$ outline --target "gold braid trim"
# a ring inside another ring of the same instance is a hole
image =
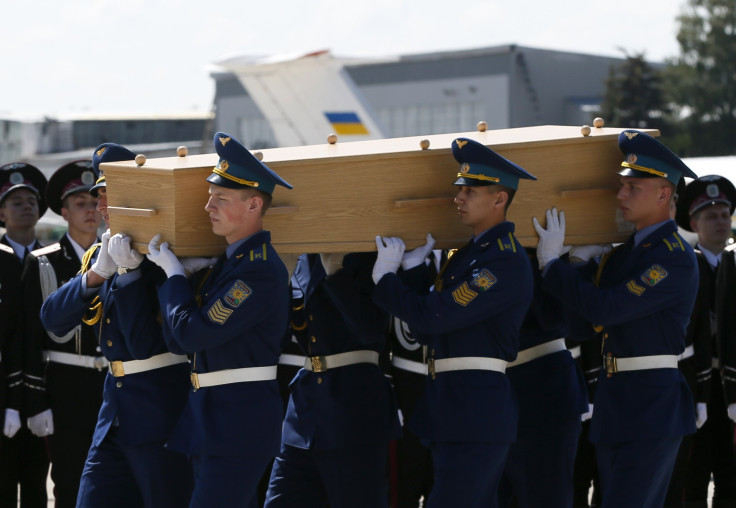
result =
[[[94,313],[92,317],[86,318],[82,317],[82,322],[86,324],[91,326],[97,323],[100,319],[103,313],[103,306],[98,294],[92,302],[93,305],[89,307],[88,313]]]
[[[91,326],[99,322],[103,313],[103,307],[98,294],[96,295],[87,313],[92,313],[92,316],[88,318],[83,317],[82,322]],[[101,247],[101,243],[96,243],[86,251],[82,258],[82,262],[79,274],[84,274],[90,269],[92,258],[97,250]]]

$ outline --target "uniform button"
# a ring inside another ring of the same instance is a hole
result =
[[[101,348],[98,346],[97,345],[96,350],[97,352],[101,352]]]
[[[311,342],[315,343],[317,339],[315,338],[317,337],[311,336]]]
[[[322,383],[322,379],[320,376],[317,380],[317,383],[320,384]]]
[[[106,343],[108,347],[112,347],[112,341],[110,340],[106,340],[108,341]]]
[[[110,317],[106,318],[106,323],[109,324],[110,322],[110,318],[108,318]]]
[[[122,381],[118,381],[116,384],[117,389],[118,388],[121,388],[123,385]]]
[[[608,333],[604,333],[603,339],[604,337],[604,339],[608,339],[609,334]]]

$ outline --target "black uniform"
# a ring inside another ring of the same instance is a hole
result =
[[[106,372],[107,362],[102,355],[92,326],[82,324],[66,337],[52,338],[41,325],[39,314],[43,300],[39,265],[50,263],[56,278],[55,291],[79,272],[81,263],[67,235],[57,243],[34,251],[26,258],[22,279],[24,299],[23,319],[26,339],[24,355],[24,380],[27,415],[35,415],[50,408],[53,412],[54,433],[48,437],[49,450],[52,463],[51,477],[54,483],[56,508],[75,506],[80,479],[95,427],[102,400],[102,393]]]
[[[22,361],[24,342],[26,338],[23,334],[19,317],[22,310],[23,302],[21,296],[20,275],[22,271],[22,263],[4,235],[0,242],[5,253],[0,266],[2,280],[3,306],[6,302],[12,316],[7,320],[3,317],[0,327],[4,336],[3,343],[14,342],[8,354],[7,365],[5,346],[2,354],[8,382],[8,406],[20,410],[21,427],[11,440],[4,436],[0,437],[0,506],[16,506],[18,497],[17,490],[20,483],[21,508],[46,508],[47,504],[46,480],[49,464],[47,448],[45,439],[34,436],[26,427],[26,418],[34,414],[29,414],[24,407]],[[42,247],[40,243],[35,242],[32,250]]]

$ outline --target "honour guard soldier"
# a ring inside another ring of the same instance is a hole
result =
[[[35,238],[35,225],[47,208],[43,198],[47,181],[39,169],[26,163],[11,163],[0,167],[0,226],[4,226],[7,232],[0,241],[14,256],[5,258],[3,267],[6,298],[14,300],[15,312],[10,321],[0,322],[4,335],[16,322],[15,338],[9,339],[8,346],[12,347],[14,353],[8,352],[8,366],[13,368],[6,371],[11,405],[5,408],[6,432],[0,439],[0,505],[16,506],[18,496],[17,491],[20,484],[20,498],[24,507],[45,507],[47,503],[46,483],[49,461],[45,439],[34,436],[25,425],[19,425],[30,415],[26,413],[23,398],[22,352],[28,337],[24,334],[19,316],[23,308],[22,293],[20,278],[25,257],[33,250],[43,246]],[[15,353],[20,361],[15,363]]]
[[[573,469],[578,439],[581,429],[581,415],[588,411],[585,382],[565,344],[565,338],[568,334],[562,304],[541,288],[541,277],[538,273],[536,255],[533,249],[526,249],[535,272],[533,300],[521,328],[519,339],[519,351],[515,360],[507,365],[507,375],[519,399],[519,420],[517,440],[511,445],[504,472],[501,506],[510,506],[509,492],[513,494],[520,508],[548,507],[571,508],[573,501]]]
[[[540,236],[537,252],[540,268],[544,270],[543,287],[573,310],[591,327],[602,332],[604,369],[599,380],[589,438],[595,443],[602,489],[602,507],[607,508],[629,506],[662,506],[682,436],[695,432],[695,405],[686,381],[677,366],[678,356],[685,350],[685,334],[697,292],[698,276],[694,250],[678,235],[676,223],[669,217],[677,183],[682,176],[695,177],[694,173],[675,155],[653,137],[634,130],[626,130],[619,135],[619,147],[625,156],[618,194],[623,219],[633,223],[636,229],[627,242],[602,258],[592,281],[558,258],[564,250],[564,214],[548,209],[546,230],[534,219],[534,226]],[[582,269],[591,271],[591,265]]]
[[[461,222],[472,228],[473,236],[469,243],[449,258],[432,291],[420,290],[414,281],[427,267],[423,262],[428,250],[403,254],[404,245],[400,238],[377,238],[378,257],[373,274],[376,285],[372,298],[378,305],[407,323],[419,342],[429,347],[428,374],[423,396],[417,405],[410,426],[431,449],[434,469],[434,485],[428,501],[429,506],[446,507],[450,506],[479,507],[497,506],[498,487],[509,447],[517,435],[517,404],[515,395],[505,372],[506,364],[514,359],[518,350],[519,330],[532,298],[533,274],[527,255],[514,235],[514,225],[506,220],[506,212],[521,179],[537,179],[522,168],[473,140],[458,138],[452,142],[452,154],[461,165],[455,185],[459,187],[455,200]],[[395,274],[405,255],[416,260],[403,259],[404,271],[400,277]]]
[[[730,335],[736,328],[731,325],[734,299],[734,279],[727,280],[723,277],[729,272],[733,273],[733,253],[726,245],[731,235],[731,217],[736,206],[736,189],[730,181],[717,175],[707,175],[694,180],[681,192],[677,205],[677,222],[684,229],[695,232],[698,238],[695,250],[699,268],[700,285],[688,332],[686,353],[694,348],[694,355],[679,364],[690,363],[686,376],[693,381],[698,409],[698,430],[688,448],[680,450],[680,455],[687,459],[687,465],[678,486],[681,500],[683,482],[685,487],[685,504],[671,506],[699,507],[707,505],[710,479],[712,474],[714,487],[712,503],[714,507],[736,507],[736,459],[734,455],[733,424],[728,415],[727,406],[736,401],[733,390],[729,394],[729,378],[733,379],[727,368],[736,366],[725,353],[734,348],[728,344],[736,342],[736,336]]]
[[[28,426],[36,436],[48,436],[49,454],[52,462],[51,477],[54,484],[55,506],[59,508],[75,507],[80,479],[102,401],[102,389],[108,364],[101,352],[92,326],[80,324],[63,337],[48,333],[41,326],[39,315],[43,300],[79,272],[84,254],[96,241],[101,218],[96,208],[98,200],[88,192],[96,180],[91,160],[70,162],[58,169],[51,177],[46,188],[46,201],[49,207],[68,222],[68,232],[56,243],[33,251],[26,257],[22,280],[24,296],[23,327],[26,339],[24,357],[25,408],[28,414]]]
[[[149,258],[164,269],[168,278],[158,290],[167,340],[171,347],[191,355],[191,388],[186,410],[169,442],[169,447],[190,455],[194,468],[195,486],[190,507],[226,506],[255,507],[258,482],[279,446],[283,411],[276,375],[282,339],[288,325],[289,293],[287,269],[271,245],[269,232],[263,229],[263,215],[269,207],[276,183],[290,189],[290,185],[263,164],[235,139],[224,133],[217,133],[213,139],[220,160],[208,179],[210,196],[205,209],[209,213],[214,233],[227,239],[228,247],[212,269],[195,274],[190,285],[182,265],[165,242],[160,245],[158,235],[149,244]]]
[[[388,485],[386,471],[389,443],[400,435],[397,407],[390,384],[379,366],[379,354],[385,347],[389,316],[371,301],[372,282],[370,274],[376,257],[371,253],[301,255],[292,279],[292,285],[303,293],[303,305],[292,313],[292,329],[308,359],[291,384],[291,395],[284,422],[280,453],[275,459],[265,506],[271,508],[299,506],[362,507],[388,507]]]
[[[192,487],[191,469],[185,456],[165,449],[164,445],[186,402],[188,367],[187,356],[171,354],[167,349],[162,334],[156,291],[165,274],[130,248],[129,238],[116,235],[112,241],[109,230],[103,235],[101,244],[95,244],[84,256],[80,272],[45,300],[41,309],[41,320],[45,329],[59,336],[67,334],[82,322],[93,327],[102,352],[110,364],[104,384],[102,404],[80,483],[77,506],[81,508],[107,506],[182,507],[188,503]],[[100,170],[101,163],[134,159],[135,155],[121,145],[106,143],[95,149],[92,166],[100,174],[90,193],[99,199],[97,206],[105,222],[109,224],[105,176]]]

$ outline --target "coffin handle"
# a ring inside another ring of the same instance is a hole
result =
[[[144,217],[149,217],[157,215],[157,209],[132,208],[112,206],[108,206],[107,210],[110,215],[135,216]]]
[[[454,197],[437,197],[433,198],[427,198],[405,199],[394,201],[394,207],[398,208],[421,207],[444,206],[453,203]]]

